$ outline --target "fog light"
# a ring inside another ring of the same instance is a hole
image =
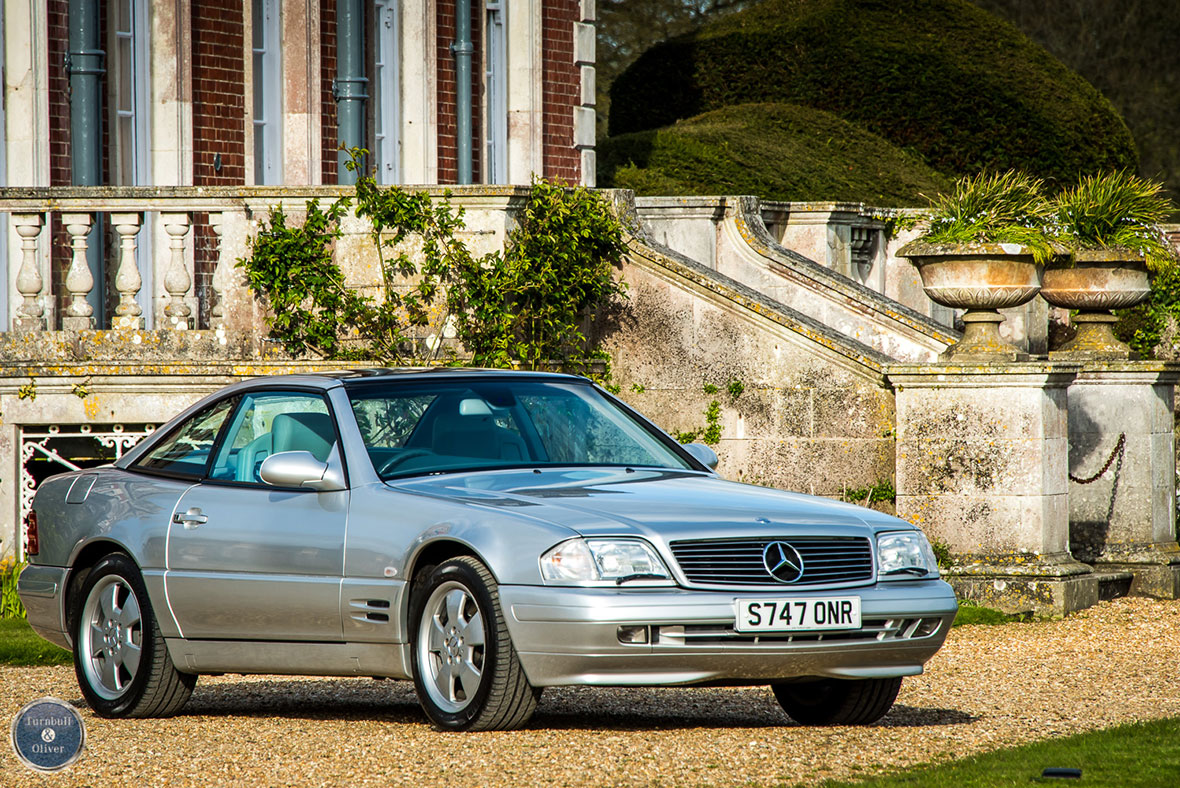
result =
[[[645,644],[649,642],[648,626],[620,626],[617,630],[617,636],[620,643],[629,644]]]
[[[932,635],[938,630],[942,619],[934,618],[921,619],[912,637],[927,637]]]

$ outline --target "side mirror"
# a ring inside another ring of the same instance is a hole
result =
[[[713,448],[701,443],[691,443],[683,447],[692,457],[714,471],[719,463],[719,459]]]
[[[289,451],[270,455],[262,463],[259,473],[262,480],[268,484],[280,487],[303,487],[323,492],[344,490],[345,486],[338,470],[339,464],[330,462],[320,462],[308,451]],[[333,455],[337,454],[334,448]]]

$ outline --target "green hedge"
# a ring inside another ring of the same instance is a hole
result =
[[[922,194],[932,195],[950,185],[920,159],[895,147],[888,142],[826,112],[789,104],[748,104],[719,109],[662,129],[620,135],[600,143],[598,150],[598,184],[604,187],[631,188],[639,195],[715,195],[754,194],[766,199],[798,201],[855,201],[881,205],[911,205],[923,203]]]
[[[611,135],[656,128],[721,107],[754,102],[792,102],[828,111],[921,155],[936,170],[951,175],[1017,167],[1054,182],[1074,182],[1079,174],[1103,169],[1136,168],[1137,155],[1131,135],[1115,109],[1098,91],[1008,24],[962,0],[768,0],[744,11],[718,18],[695,33],[663,43],[645,52],[611,87]]]

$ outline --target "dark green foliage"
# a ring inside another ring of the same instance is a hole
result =
[[[535,180],[526,207],[518,218],[518,228],[511,232],[504,254],[476,261],[468,256],[452,274],[456,281],[449,291],[448,304],[457,320],[458,333],[477,366],[511,366],[516,362],[532,369],[554,360],[578,367],[597,355],[586,335],[585,318],[622,292],[622,283],[612,275],[625,250],[621,227],[601,197],[581,187],[571,189]]]
[[[267,321],[273,337],[281,342],[287,352],[297,356],[309,353],[330,358],[340,358],[346,356],[342,341],[348,327],[358,323],[368,308],[355,292],[345,287],[342,274],[332,258],[332,242],[340,235],[339,220],[346,208],[344,202],[335,202],[325,212],[316,199],[306,204],[306,218],[302,224],[290,227],[281,205],[273,210],[268,220],[261,221],[259,232],[250,242],[251,257],[238,261],[252,290],[265,294],[270,311]]]
[[[17,580],[25,564],[15,562],[11,559],[6,559],[0,563],[0,619],[15,618],[25,618],[25,612],[17,590]]]
[[[313,354],[324,358],[366,360],[388,363],[428,363],[439,359],[441,341],[425,347],[419,340],[432,320],[451,321],[458,339],[478,366],[535,366],[556,362],[567,368],[584,369],[586,361],[601,357],[583,331],[590,315],[622,292],[623,286],[612,274],[624,251],[622,228],[600,195],[536,181],[505,251],[474,259],[456,234],[463,226],[463,211],[452,207],[448,195],[436,203],[428,193],[379,187],[369,175],[358,179],[355,198],[342,198],[325,210],[314,200],[307,204],[304,224],[292,227],[280,207],[273,212],[251,244],[251,256],[238,261],[252,289],[269,307],[268,325],[272,336],[294,355]],[[355,214],[370,221],[382,279],[379,298],[348,288],[333,256],[333,243],[341,234],[338,223],[355,202]],[[416,241],[415,258],[406,250],[409,239]],[[364,152],[353,149],[354,166]]]
[[[758,0],[599,0],[596,4],[596,109],[598,116],[598,137],[603,140],[607,135],[606,118],[609,109],[609,88],[614,79],[642,53],[654,44],[694,29],[710,19],[754,4]]]
[[[704,412],[705,425],[686,432],[676,432],[675,437],[678,442],[682,444],[691,443],[699,439],[710,446],[716,446],[720,441],[722,436],[721,417],[721,402],[717,399],[711,399]],[[745,385],[742,381],[734,379],[725,384],[725,389],[729,396],[731,405],[744,393]],[[711,397],[718,395],[721,390],[716,384],[706,383],[702,385],[702,392]]]
[[[1166,328],[1170,321],[1174,326],[1180,326],[1180,270],[1174,266],[1165,268],[1152,279],[1150,297],[1143,303],[1130,309],[1115,311],[1120,321],[1115,327],[1116,337],[1129,344],[1134,352],[1145,358],[1154,358]],[[1165,353],[1165,357],[1170,357],[1172,353]]]
[[[1180,24],[1180,3],[1157,0],[1045,0],[971,0],[975,4],[1008,20],[1102,92],[1122,115],[1134,138],[1140,154],[1140,175],[1162,181],[1174,203],[1180,202],[1180,102],[1174,98],[1180,85],[1180,48],[1175,43]]]
[[[954,565],[949,546],[944,542],[936,538],[930,538],[931,547],[935,555],[939,569],[949,569]]]
[[[1005,22],[962,0],[768,0],[754,7],[722,17],[691,34],[652,47],[613,83],[610,133],[621,134],[656,128],[721,107],[754,102],[792,102],[828,111],[877,134],[900,148],[917,152],[938,171],[949,174],[1021,168],[1049,181],[1070,182],[1081,173],[1136,167],[1137,155],[1129,132],[1112,106],[1099,92]]]
[[[1161,226],[1174,210],[1160,185],[1124,171],[1083,177],[1078,184],[1065,190],[1055,198],[1054,204],[1064,240],[1071,249],[1115,248],[1143,253],[1149,268],[1156,272],[1176,265],[1176,250],[1162,232]]]
[[[849,502],[864,502],[865,506],[879,502],[894,503],[896,499],[896,491],[891,480],[883,480],[869,487],[863,488],[844,488],[842,499]]]
[[[960,177],[951,192],[932,198],[929,213],[923,222],[926,226],[921,240],[933,244],[1012,243],[1028,247],[1039,262],[1047,263],[1057,251],[1046,234],[1046,227],[1054,211],[1042,193],[1042,182],[1023,173],[1009,171],[1001,173]]]
[[[914,205],[922,194],[932,194],[949,187],[949,182],[916,157],[827,112],[791,104],[750,104],[722,108],[665,128],[615,136],[601,143],[598,149],[598,176],[600,185],[634,189],[639,195],[692,195],[755,194],[765,199],[804,201],[826,200],[867,202],[876,205]]]

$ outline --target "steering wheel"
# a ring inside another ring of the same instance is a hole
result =
[[[388,459],[376,469],[379,476],[383,476],[392,471],[406,461],[410,459],[433,454],[429,449],[410,449]]]

